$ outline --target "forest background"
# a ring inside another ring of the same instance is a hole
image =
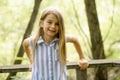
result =
[[[21,44],[21,42],[27,26],[29,22],[33,9],[34,5],[34,0],[0,0],[0,66],[11,65],[16,60],[22,60],[22,64],[29,64],[29,61],[25,54],[24,53],[24,57],[16,57],[17,54]],[[58,7],[62,11],[65,23],[66,34],[71,34],[75,35],[80,39],[80,43],[82,48],[82,50],[87,60],[94,59],[92,58],[91,47],[90,34],[88,25],[85,7],[84,0],[42,0],[41,4],[40,5],[38,14],[34,25],[34,29],[32,30],[32,34],[34,34],[37,30],[39,26],[38,25],[41,12],[43,9],[49,6],[54,6]],[[107,59],[120,59],[120,21],[119,15],[120,17],[120,0],[96,0],[96,5],[100,27],[101,32],[104,46],[105,55]],[[74,62],[79,60],[78,56],[72,44],[67,44],[67,61],[70,62]],[[25,72],[27,73],[20,73],[16,75],[20,78],[25,78],[29,80],[30,76],[30,72]],[[8,74],[0,74],[0,80],[5,80]],[[111,73],[111,75],[117,80],[120,76],[120,72],[119,74],[115,76]],[[75,75],[76,74],[72,74],[71,77],[74,77]],[[68,76],[69,74],[72,71],[68,71]],[[77,16],[76,18],[76,13],[77,11]],[[27,74],[27,78],[26,76]]]

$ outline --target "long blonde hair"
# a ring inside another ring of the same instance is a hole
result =
[[[57,17],[59,24],[59,32],[57,36],[59,39],[59,46],[58,47],[59,51],[58,49],[59,55],[59,59],[61,64],[65,65],[66,63],[66,50],[65,37],[65,31],[63,18],[60,11],[54,7],[49,7],[43,10],[45,11],[42,12],[40,20],[43,20],[48,16],[46,15],[53,14]],[[36,44],[39,38],[39,37],[43,35],[43,29],[40,27],[42,26],[40,26],[38,31],[34,38],[34,49],[33,53],[34,51],[33,60],[35,56],[35,54]]]

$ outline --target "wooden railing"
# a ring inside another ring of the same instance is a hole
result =
[[[89,67],[88,68],[105,67],[120,67],[120,60],[112,60],[108,59],[104,59],[102,60],[89,60]],[[24,65],[18,64],[20,65],[14,65],[4,66],[0,66],[0,73],[4,73],[17,72],[25,72],[29,71],[29,65]],[[87,70],[80,70],[80,69],[77,64],[76,62],[69,62],[71,63],[67,63],[67,69],[76,69],[76,79],[79,80],[87,80]]]

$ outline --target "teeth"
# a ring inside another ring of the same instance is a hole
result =
[[[50,30],[49,28],[49,31],[55,32],[55,30]]]

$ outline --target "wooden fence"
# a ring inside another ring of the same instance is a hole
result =
[[[105,59],[100,60],[102,59],[98,60],[89,60],[89,67],[88,68],[105,67],[120,67],[120,60]],[[4,73],[17,72],[25,72],[29,71],[29,65],[26,65],[19,64],[15,65],[3,66],[0,66],[0,73]],[[79,80],[87,80],[87,70],[80,70],[80,69],[77,64],[77,62],[69,62],[71,63],[67,63],[67,69],[75,69],[76,71],[76,79]]]

